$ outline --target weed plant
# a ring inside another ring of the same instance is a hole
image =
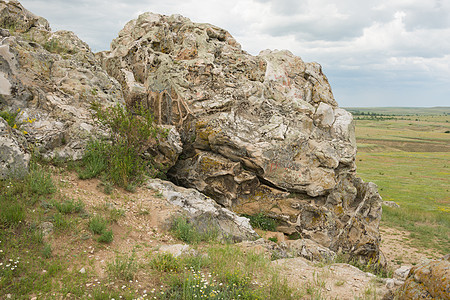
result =
[[[248,215],[244,214],[243,216],[248,218],[250,219],[250,223],[252,227],[257,228],[268,231],[276,231],[277,224],[276,220],[265,215],[264,213],[260,212],[260,213],[253,215]]]
[[[169,253],[157,253],[150,261],[149,266],[153,269],[163,272],[176,272],[180,270],[182,268],[183,264],[181,260]]]
[[[13,128],[17,128],[21,125],[19,124],[17,124],[16,119],[20,112],[20,110],[19,108],[16,112],[0,111],[0,117],[4,119],[8,124],[8,125]]]
[[[281,279],[277,272],[270,265],[270,260],[260,255],[252,253],[244,253],[234,245],[227,244],[225,245],[211,245],[207,250],[207,255],[173,257],[171,254],[157,254],[151,258],[150,267],[166,275],[160,277],[165,288],[158,291],[153,290],[152,294],[158,295],[157,299],[194,299],[198,298],[217,299],[300,299],[300,294],[288,287],[286,281]],[[261,274],[257,278],[255,274]]]
[[[142,105],[128,109],[120,105],[103,109],[99,102],[94,102],[91,106],[93,113],[93,118],[100,124],[110,130],[110,141],[92,140],[88,145],[82,161],[82,167],[79,172],[80,178],[85,179],[98,176],[104,172],[107,181],[110,181],[130,191],[135,189],[136,184],[140,183],[145,174],[150,174],[157,166],[153,165],[152,161],[143,158],[144,152],[152,145],[157,143],[157,136],[165,133],[156,127],[151,112]]]
[[[47,195],[55,193],[57,189],[56,186],[52,180],[50,173],[46,171],[43,167],[35,163],[31,163],[29,174],[26,177],[25,182],[26,186],[32,194],[39,195]]]
[[[105,243],[111,243],[113,240],[113,234],[112,230],[106,230],[102,232],[100,236],[97,240],[100,242]]]
[[[63,214],[81,213],[82,212],[84,208],[84,204],[82,201],[78,200],[76,201],[72,199],[66,199],[62,202],[54,201],[54,204],[53,204],[58,211]]]
[[[97,215],[97,216],[92,217],[90,221],[89,222],[89,229],[94,233],[100,235],[107,229],[107,225],[106,220],[102,217]]]
[[[128,281],[133,280],[136,273],[138,269],[138,265],[135,258],[135,255],[133,254],[129,256],[127,255],[120,255],[118,254],[113,261],[107,264],[107,272],[110,277],[116,279]]]
[[[203,241],[207,242],[217,240],[219,233],[218,229],[216,228],[214,224],[211,224],[204,229],[200,229],[200,224],[195,224],[191,221],[185,216],[176,216],[172,221],[171,231],[175,237],[189,244],[196,244]]]

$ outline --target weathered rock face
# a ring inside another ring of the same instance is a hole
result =
[[[175,182],[194,188],[212,197],[219,203],[236,211],[250,214],[262,211],[280,220],[283,229],[291,233],[295,231],[335,251],[342,250],[373,262],[380,258],[378,225],[381,217],[381,200],[375,185],[365,183],[354,177],[356,148],[352,115],[338,107],[326,77],[317,63],[306,63],[287,51],[263,51],[257,57],[247,54],[226,30],[207,24],[197,24],[179,15],[167,16],[145,13],[127,24],[111,45],[111,50],[97,55],[102,58],[104,68],[121,83],[128,103],[143,102],[154,110],[158,122],[177,126],[184,144],[183,156],[171,170],[170,175]]]
[[[440,260],[436,260],[423,263],[413,267],[410,271],[403,286],[400,288],[399,295],[399,299],[450,299],[450,253]]]
[[[181,208],[183,212],[193,223],[201,231],[207,232],[207,231],[215,228],[218,229],[219,237],[236,241],[255,239],[257,235],[250,225],[248,218],[239,216],[227,209],[220,206],[212,199],[193,189],[188,189],[177,186],[170,182],[157,179],[151,179],[147,181],[147,187],[158,191],[171,203]]]
[[[7,122],[0,117],[0,179],[2,179],[11,176],[21,176],[28,167],[28,164],[30,160],[30,155],[26,153],[26,148],[25,150],[24,145],[26,145],[26,141],[24,137],[18,132],[9,126]]]
[[[96,100],[107,106],[124,102],[120,84],[103,70],[88,46],[71,32],[65,31],[51,32],[48,21],[27,11],[18,1],[0,1],[0,110],[15,112],[19,108],[23,111],[16,119],[29,142],[40,150],[43,155],[49,157],[57,156],[75,159],[80,158],[88,138],[99,129],[94,124],[89,111],[90,102]]]

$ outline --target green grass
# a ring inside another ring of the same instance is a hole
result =
[[[197,244],[203,241],[207,242],[216,240],[219,236],[219,232],[217,228],[212,224],[206,228],[202,229],[200,225],[194,223],[184,216],[178,216],[173,218],[171,228],[173,235],[177,238],[189,244]]]
[[[107,224],[106,220],[102,217],[98,215],[93,217],[92,217],[89,223],[89,229],[94,233],[100,235],[104,233],[102,232],[105,232],[107,228]]]
[[[88,144],[84,155],[81,163],[82,167],[78,170],[78,174],[80,179],[88,179],[93,178],[98,176],[107,168],[108,164],[107,158],[108,144],[104,142],[96,140],[91,140]]]
[[[161,280],[162,289],[156,291],[157,299],[194,299],[198,298],[219,299],[300,299],[298,292],[291,289],[270,264],[270,259],[255,253],[245,253],[234,245],[228,244],[224,245],[208,245],[206,255],[184,256],[176,258],[169,254],[157,254],[152,257],[150,266],[157,271]]]
[[[67,198],[60,202],[56,201],[53,204],[57,210],[61,213],[65,214],[80,213],[83,211],[84,207],[84,203],[79,200],[76,201],[72,199],[67,199]]]
[[[133,280],[138,269],[138,265],[136,259],[134,255],[121,255],[117,254],[113,261],[107,264],[107,272],[110,278],[122,280],[127,281]]]
[[[245,217],[249,218],[252,227],[257,228],[268,231],[276,231],[277,224],[276,220],[265,215],[264,213],[260,212],[260,213],[253,215],[242,215]]]
[[[113,240],[113,234],[112,230],[106,230],[102,232],[100,236],[97,240],[102,243],[111,243]]]
[[[25,181],[26,186],[32,194],[39,195],[47,195],[55,193],[57,189],[51,178],[50,172],[49,172],[42,167],[34,163],[32,163],[30,167],[30,171],[26,178],[25,177],[26,183]]]
[[[357,174],[366,181],[372,181],[378,185],[380,194],[385,201],[394,201],[400,205],[399,209],[383,207],[382,225],[399,228],[410,232],[409,243],[422,248],[431,249],[440,254],[450,253],[450,195],[448,181],[450,177],[450,135],[444,132],[450,128],[450,115],[445,115],[398,116],[392,120],[356,120],[356,133],[358,146],[357,163]]]

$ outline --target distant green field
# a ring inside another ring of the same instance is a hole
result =
[[[358,146],[357,163],[357,174],[365,180],[376,183],[384,200],[394,201],[400,205],[401,209],[394,209],[384,206],[382,224],[403,229],[410,232],[410,243],[416,246],[435,250],[436,254],[450,253],[450,115],[423,115],[406,117],[396,116],[392,118],[383,118],[373,119],[368,117],[356,119],[356,134]],[[380,107],[375,113],[383,111]],[[402,111],[410,111],[408,107]],[[372,114],[376,111],[367,111]]]
[[[450,107],[346,107],[345,109],[350,112],[358,114],[363,112],[367,114],[368,113],[373,113],[387,115],[395,115],[399,116],[404,115],[402,116],[409,115],[429,115],[427,116],[436,115],[450,115]]]

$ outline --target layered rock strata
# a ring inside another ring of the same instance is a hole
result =
[[[381,216],[381,199],[374,184],[364,182],[355,176],[355,163],[356,147],[352,115],[337,106],[327,79],[318,63],[306,63],[288,51],[262,51],[257,57],[246,53],[227,31],[209,24],[197,24],[179,15],[167,16],[145,13],[125,25],[111,45],[111,51],[97,54],[107,72],[120,81],[127,103],[144,103],[152,108],[158,123],[177,126],[183,142],[183,154],[169,174],[175,183],[194,188],[211,197],[223,206],[238,212],[250,214],[262,212],[279,220],[279,229],[288,234],[299,234],[304,238],[309,238],[332,250],[349,253],[366,261],[384,263],[379,251],[380,237],[378,227]]]

